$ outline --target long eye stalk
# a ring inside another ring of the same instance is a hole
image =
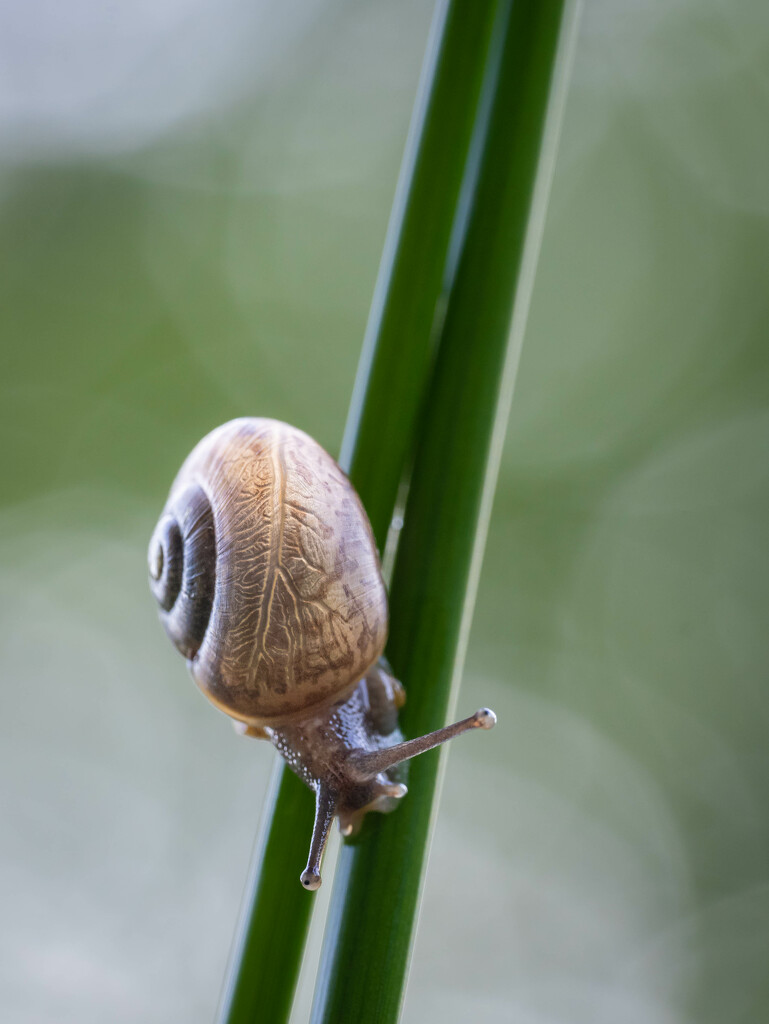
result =
[[[337,794],[321,783],[318,787],[316,794],[316,811],[311,844],[307,867],[300,877],[301,884],[307,889],[311,891],[317,890],[321,884],[320,866],[330,827],[335,813]]]
[[[413,740],[403,742],[381,750],[370,752],[353,753],[349,760],[353,767],[370,776],[386,770],[419,754],[435,747],[467,731],[477,728],[490,729],[496,724],[496,715],[491,709],[481,708],[472,716]]]

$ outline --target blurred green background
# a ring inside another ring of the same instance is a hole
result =
[[[181,0],[102,7],[78,0],[64,7],[34,2],[0,10],[5,86],[0,112],[1,353],[0,619],[2,822],[0,837],[0,1005],[4,1022],[209,1022],[214,1012],[274,753],[268,745],[239,739],[197,693],[158,623],[146,582],[145,547],[175,471],[191,446],[215,424],[241,414],[288,419],[337,452],[431,17],[429,0],[269,2]],[[457,742],[449,760],[403,1020],[539,1024],[733,1024],[765,1020],[769,1011],[769,767],[767,669],[769,470],[769,8],[758,0],[725,5],[714,0],[590,0],[585,4],[542,252],[485,561],[459,710],[491,704],[501,723],[489,737]],[[315,926],[294,1019],[306,1020],[320,932]]]

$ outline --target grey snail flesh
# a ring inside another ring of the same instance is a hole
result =
[[[272,419],[244,418],[227,423],[208,434],[190,453],[176,479],[149,546],[150,581],[166,631],[188,661],[195,683],[216,706],[235,719],[256,727],[284,725],[346,698],[383,651],[387,633],[387,600],[373,536],[363,506],[345,474],[319,444],[300,430]]]

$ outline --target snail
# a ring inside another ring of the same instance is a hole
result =
[[[392,773],[396,765],[463,732],[495,725],[494,713],[484,707],[467,719],[407,742],[398,729],[398,713],[406,694],[382,656],[388,629],[388,603],[373,534],[361,502],[348,478],[321,446],[301,430],[271,419],[241,418],[222,425],[203,438],[183,463],[153,534],[148,553],[150,583],[166,633],[186,659],[195,683],[212,703],[231,718],[240,733],[270,740],[292,769],[315,792],[316,806],[308,863],[299,880],[308,891],[319,888],[322,853],[335,815],[344,836],[356,832],[367,811],[390,812],[408,790]]]

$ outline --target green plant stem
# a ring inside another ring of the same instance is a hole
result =
[[[416,420],[430,366],[431,331],[440,294],[452,223],[473,127],[495,4],[488,0],[454,2],[437,6],[378,279],[340,460],[358,489],[371,520],[379,548],[383,550],[400,483],[413,442]],[[288,1019],[307,935],[313,898],[297,882],[306,858],[313,818],[313,796],[286,767],[280,767],[273,781],[261,837],[256,849],[219,1011],[220,1024],[251,1024],[258,1019],[280,1024]]]
[[[474,126],[496,6],[495,0],[456,0],[437,4],[368,323],[340,457],[366,508],[380,552],[384,547],[399,487],[413,449],[416,426],[430,372],[434,323],[442,291],[453,223]]]
[[[246,889],[245,899],[220,1003],[219,1021],[250,1023],[258,1021],[285,1021],[289,1018],[313,903],[298,882],[298,875],[307,853],[307,831],[314,812],[314,800],[311,792],[295,774],[276,762],[269,795]]]
[[[478,158],[469,171],[463,234],[420,436],[391,590],[391,628],[388,654],[409,695],[402,719],[406,735],[417,735],[443,723],[460,674],[504,430],[531,285],[531,263],[535,257],[542,217],[536,217],[537,231],[529,232],[551,87],[562,26],[563,0],[519,0],[500,4],[499,49],[490,62],[484,123],[478,127]],[[409,960],[431,826],[439,763],[439,751],[431,751],[410,763],[409,794],[395,814],[368,821],[358,841],[343,846],[338,864],[312,1016],[313,1024],[342,1024],[364,1020],[372,1024],[389,1024],[398,1018]]]

